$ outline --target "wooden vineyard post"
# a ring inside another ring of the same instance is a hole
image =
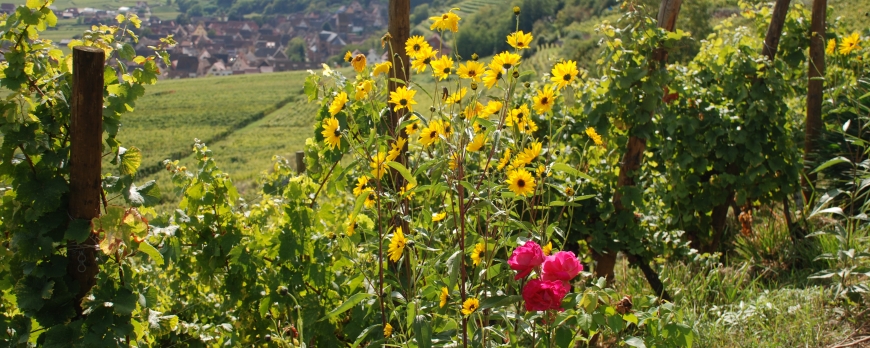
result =
[[[100,215],[102,118],[105,53],[101,48],[78,46],[73,48],[73,79],[71,111],[70,140],[71,144],[69,166],[70,173],[69,184],[70,190],[69,213],[72,219],[92,220]],[[75,301],[75,305],[78,316],[82,315],[81,301],[95,284],[98,267],[95,257],[97,242],[97,236],[91,233],[84,243],[68,242],[67,256],[69,260],[68,272],[79,286]]]
[[[808,74],[808,86],[806,102],[805,137],[803,160],[806,171],[808,167],[817,164],[815,155],[817,139],[823,126],[821,115],[825,69],[825,40],[826,20],[827,0],[814,0],[812,8]],[[814,173],[802,176],[802,186],[805,205],[812,205],[811,198],[812,194],[810,186],[815,177]]]
[[[297,172],[299,174],[303,174],[306,170],[305,166],[304,157],[304,152],[302,151],[297,151],[295,154],[295,160]]]
[[[641,166],[646,147],[647,139],[635,135],[629,130],[629,139],[621,162],[617,186],[613,196],[612,203],[616,211],[622,211],[626,209],[622,202],[622,188],[636,185],[634,178]],[[657,18],[658,26],[668,31],[674,31],[676,20],[683,0],[662,0]],[[593,252],[593,257],[596,262],[595,272],[597,277],[604,276],[609,280],[613,280],[617,250],[609,250],[605,254]],[[663,69],[667,61],[667,50],[661,46],[655,53],[655,63],[651,64],[650,69]]]

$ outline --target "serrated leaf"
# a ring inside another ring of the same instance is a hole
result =
[[[120,164],[120,168],[121,174],[126,175],[134,175],[138,170],[141,164],[142,157],[141,152],[137,147],[131,147],[125,151],[120,156],[121,159]]]
[[[132,184],[129,190],[125,192],[125,197],[133,207],[142,207],[140,206],[148,207],[156,205],[161,201],[161,192],[155,180],[151,180],[140,186]]]
[[[331,318],[348,310],[363,300],[374,295],[367,293],[358,293],[351,296],[343,303],[328,313],[322,318],[317,321],[322,321]]]
[[[119,314],[126,315],[132,314],[136,307],[138,296],[128,289],[124,288],[120,288],[117,293],[112,302],[114,303],[114,311]]]

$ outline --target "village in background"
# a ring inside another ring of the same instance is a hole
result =
[[[179,19],[164,19],[152,14],[148,2],[138,0],[134,6],[123,6],[114,11],[94,8],[51,8],[62,22],[74,21],[85,30],[91,25],[112,24],[118,14],[137,13],[143,21],[138,31],[139,39],[134,45],[137,55],[146,56],[153,54],[153,50],[147,47],[159,45],[159,39],[172,35],[177,44],[168,49],[172,68],[163,70],[162,78],[187,78],[266,73],[320,68],[324,62],[335,67],[347,51],[365,54],[370,63],[379,63],[388,59],[388,53],[377,44],[388,26],[387,5],[372,1],[367,7],[356,1],[332,10],[313,10],[288,14],[271,15],[264,19],[230,20],[228,16],[185,17],[182,24]],[[0,7],[0,12],[13,13],[19,4],[3,3]],[[427,39],[433,47],[445,47],[438,36],[430,34]],[[56,40],[55,44],[64,49],[76,36]],[[124,62],[132,67],[137,63]]]

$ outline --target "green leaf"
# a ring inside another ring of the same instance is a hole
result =
[[[162,266],[164,263],[164,259],[162,255],[158,250],[148,243],[143,241],[139,245],[138,250],[148,255],[158,266]]]
[[[629,338],[622,342],[626,344],[626,345],[638,348],[646,348],[646,346],[644,342],[641,338],[635,337],[629,337]]]
[[[91,232],[91,226],[89,220],[79,219],[75,219],[70,222],[66,231],[64,235],[64,239],[72,240],[78,243],[82,243],[87,239]]]
[[[842,163],[848,163],[852,164],[852,162],[848,159],[844,157],[840,156],[829,160],[824,163],[816,168],[810,173],[815,173],[825,169],[831,166]]]
[[[414,329],[415,335],[417,342],[419,348],[430,348],[432,345],[432,328],[431,324],[429,320],[426,316],[422,315],[416,315],[414,322]]]
[[[161,200],[161,192],[154,179],[138,187],[135,184],[131,185],[130,189],[125,192],[125,198],[129,201],[132,206],[137,207],[143,206],[147,207],[157,205]]]
[[[513,303],[517,303],[522,300],[522,295],[511,295],[509,296],[495,296],[486,298],[485,300],[481,302],[480,307],[481,309],[494,308],[502,307]]]
[[[138,296],[132,292],[128,289],[124,288],[120,288],[118,292],[112,301],[114,305],[114,311],[119,314],[126,315],[132,314],[136,307]]]
[[[627,322],[634,323],[632,324],[638,325],[638,319],[636,315],[632,313],[628,313],[623,315],[623,320],[625,320]]]
[[[592,177],[564,163],[556,163],[552,165],[551,169],[556,172],[563,172],[569,175],[580,177],[590,181],[593,181]]]
[[[380,324],[376,324],[368,327],[362,331],[352,345],[351,348],[356,348],[360,346],[360,345],[369,333],[373,331],[374,330],[379,329],[383,326]]]
[[[120,170],[123,175],[134,175],[137,171],[141,164],[142,157],[141,152],[137,147],[131,147],[131,148],[124,150],[124,152],[120,154],[121,160],[120,166]]]
[[[415,186],[418,184],[415,178],[409,171],[405,166],[397,162],[391,161],[386,163],[386,164],[399,172],[407,181]]]
[[[331,318],[348,310],[363,300],[374,295],[367,293],[358,293],[353,295],[346,301],[328,313],[322,318],[317,321],[322,321]]]
[[[447,261],[448,279],[448,289],[453,289],[456,283],[458,276],[460,272],[460,266],[462,258],[461,251],[459,250],[449,257]]]

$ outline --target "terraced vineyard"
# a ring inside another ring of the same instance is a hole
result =
[[[124,129],[118,137],[127,146],[138,146],[143,152],[141,175],[156,172],[163,160],[169,158],[180,158],[188,154],[195,138],[211,143],[261,118],[296,98],[301,92],[305,71],[262,75],[250,75],[162,81],[148,90],[136,105],[136,110],[122,120]]]

